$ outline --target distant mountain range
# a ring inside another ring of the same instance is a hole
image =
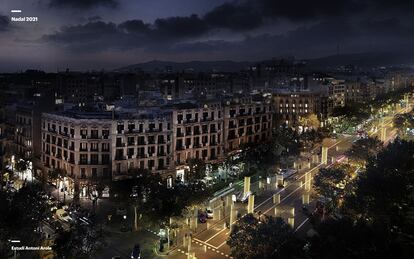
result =
[[[193,70],[197,72],[210,71],[232,72],[236,72],[247,68],[251,65],[257,62],[251,62],[245,61],[241,62],[231,61],[195,61],[183,62],[161,61],[156,60],[148,62],[135,64],[114,70],[119,72],[132,71],[138,71],[140,70],[149,72],[160,71],[165,71],[169,66],[173,72],[188,70]]]
[[[312,59],[307,59],[308,67],[317,68],[323,68],[336,67],[342,65],[355,65],[363,67],[384,66],[392,65],[409,64],[414,65],[414,50],[413,53],[401,53],[389,52],[345,54],[339,55],[335,55]],[[187,70],[193,70],[196,72],[209,72],[213,71],[228,72],[236,72],[247,68],[252,65],[259,63],[259,61],[242,61],[240,62],[227,60],[223,61],[200,61],[178,62],[153,60],[148,62],[135,64],[116,69],[117,72],[138,71],[140,70],[148,72],[160,71],[166,71],[167,68],[171,68],[172,72],[177,72]]]
[[[362,67],[386,66],[395,65],[414,65],[414,49],[412,53],[402,52],[372,52],[364,53],[348,54],[328,56],[309,60],[308,61],[309,66],[312,67],[320,68],[335,67],[343,65],[356,65]]]

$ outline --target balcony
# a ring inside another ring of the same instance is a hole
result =
[[[69,133],[68,132],[64,132],[60,131],[59,134],[63,136],[69,137]]]
[[[115,155],[115,160],[119,160],[117,161],[122,160],[126,160],[126,157],[122,155],[117,155],[116,157]]]
[[[99,139],[99,136],[97,135],[92,135],[88,138],[91,139]]]
[[[145,154],[139,154],[138,153],[137,158],[141,158],[142,159],[143,158],[147,158],[147,155]]]
[[[177,145],[176,150],[180,151],[185,149],[185,147],[183,146],[178,146]]]
[[[116,145],[116,147],[125,147],[126,146],[125,143],[119,142],[117,142]]]
[[[88,161],[86,160],[80,160],[79,163],[79,165],[88,165]]]
[[[150,133],[161,132],[162,130],[154,128],[149,128],[151,129],[146,130],[146,132]]]
[[[184,137],[184,133],[180,132],[177,132],[177,137]]]

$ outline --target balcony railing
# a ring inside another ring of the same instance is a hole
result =
[[[125,147],[125,143],[121,143],[117,142],[116,145],[116,147]]]

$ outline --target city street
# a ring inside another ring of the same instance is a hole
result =
[[[320,168],[329,167],[338,160],[342,161],[345,153],[351,146],[353,141],[357,139],[357,135],[341,135],[336,139],[325,139],[323,145],[328,147],[328,161],[327,165],[322,165],[319,155],[318,160],[311,164],[311,168],[307,168],[308,160],[312,157],[312,153],[317,154],[319,147],[304,156],[299,158],[296,163],[301,169],[298,170],[297,178],[282,189],[276,187],[276,176],[272,177],[270,183],[264,183],[261,190],[259,187],[259,182],[251,183],[251,188],[252,192],[257,194],[255,201],[254,212],[264,214],[270,216],[276,216],[281,217],[294,227],[294,231],[303,237],[312,227],[307,216],[302,209],[305,205],[310,211],[314,209],[316,201],[314,195],[312,195],[312,178],[318,172]],[[220,208],[224,213],[224,217],[218,220],[211,220],[207,229],[207,224],[203,224],[197,228],[197,232],[193,234],[191,245],[180,246],[172,251],[168,258],[187,258],[189,249],[191,254],[195,253],[196,258],[226,258],[230,257],[230,249],[226,243],[230,233],[230,229],[226,227],[226,221],[228,224],[230,217],[229,206],[225,206],[224,212],[220,200],[209,205],[215,208]],[[393,114],[383,118],[386,135],[384,143],[387,143],[396,137],[396,130],[392,128]],[[247,213],[246,204],[236,203],[236,213],[242,215]],[[367,132],[372,137],[376,137],[381,138],[381,130],[379,129],[373,132]],[[274,203],[273,195],[280,195],[280,202]],[[222,199],[224,200],[231,199],[232,192]]]

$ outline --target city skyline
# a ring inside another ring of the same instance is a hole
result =
[[[260,258],[297,259],[404,259],[412,258],[414,245],[414,1],[404,0],[61,0],[0,0],[0,258],[130,259],[256,259]]]
[[[395,2],[382,0],[350,1],[304,1],[300,0],[286,2],[265,0],[229,1],[218,0],[212,1],[141,1],[107,0],[71,1],[57,0],[31,1],[13,1],[5,0],[0,7],[0,42],[3,47],[0,51],[0,59],[7,61],[0,65],[0,71],[13,72],[33,68],[52,72],[69,68],[73,70],[113,69],[132,64],[155,60],[183,61],[198,60],[219,60],[256,61],[279,56],[294,56],[298,58],[314,58],[331,55],[370,52],[390,52],[407,53],[414,41],[411,11],[414,4],[409,1],[399,1]],[[38,22],[11,22],[12,16],[38,16]],[[11,13],[11,9],[22,9],[22,14]]]

